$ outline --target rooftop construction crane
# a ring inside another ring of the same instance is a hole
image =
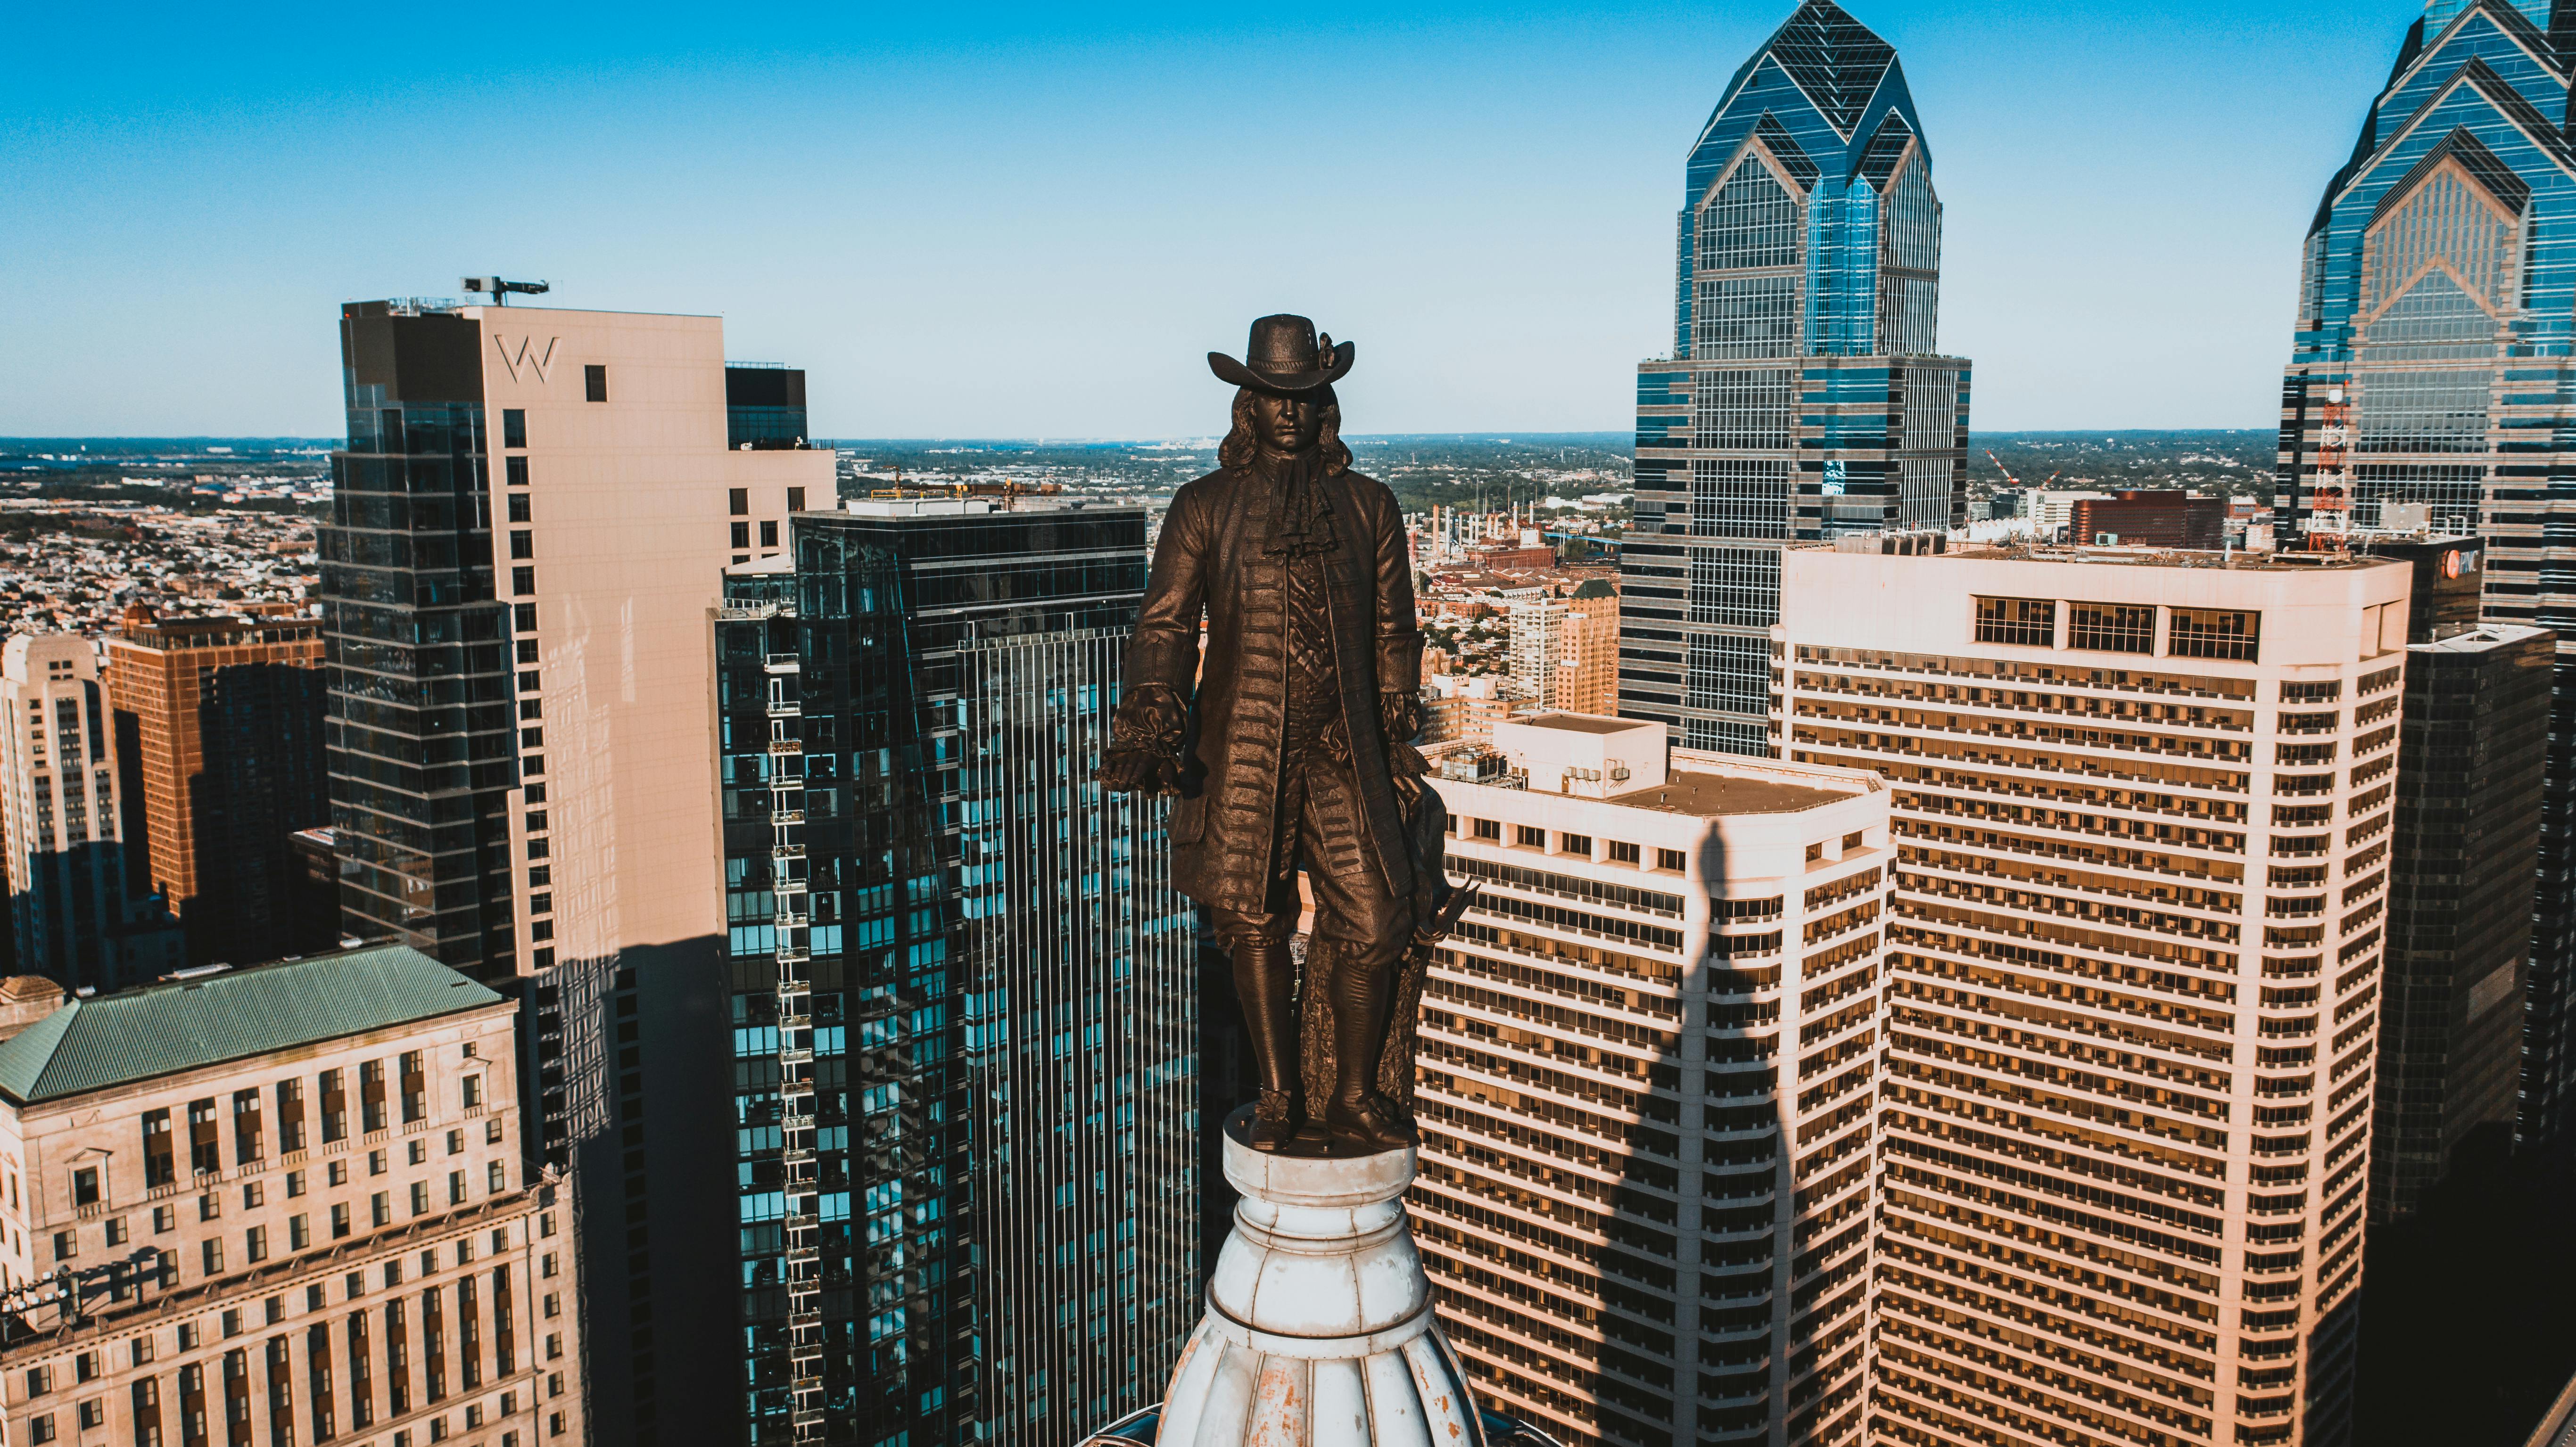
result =
[[[1991,450],[1986,450],[1986,454],[1998,469],[2008,484],[2016,488],[2024,488],[2028,486],[2012,475]],[[2050,477],[2037,487],[2043,490],[2064,472],[2062,468],[2050,474]]]

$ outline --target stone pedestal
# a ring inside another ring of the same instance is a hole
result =
[[[1207,1310],[1174,1369],[1160,1419],[1157,1447],[1471,1447],[1485,1439],[1459,1362],[1436,1326],[1427,1281],[1400,1198],[1417,1171],[1413,1149],[1352,1156],[1290,1156],[1259,1153],[1246,1144],[1247,1108],[1227,1120],[1223,1148],[1225,1173],[1242,1197],[1207,1293]]]

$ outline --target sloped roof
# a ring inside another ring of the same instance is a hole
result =
[[[1841,135],[1849,137],[1896,55],[1895,49],[1830,0],[1805,0],[1762,49],[1776,61]]]
[[[0,1043],[0,1095],[21,1105],[54,1100],[211,1065],[489,1006],[505,998],[409,946],[385,945],[309,957],[69,1002],[23,1032]]]
[[[1819,167],[1798,144],[1776,117],[1766,110],[1759,118],[1751,134],[1762,141],[1774,157],[1792,176],[1801,191],[1811,191],[1820,173]]]

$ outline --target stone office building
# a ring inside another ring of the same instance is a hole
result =
[[[1437,748],[1438,789],[1453,821],[1447,871],[1485,891],[1434,957],[1424,989],[1417,1105],[1422,1166],[1408,1201],[1445,1330],[1486,1404],[1574,1447],[1736,1442],[1755,1447],[1857,1440],[1866,1406],[1871,1183],[1875,1175],[1880,922],[1889,883],[1888,790],[1866,772],[1668,750],[1665,729],[1653,722],[1556,713],[1495,725],[1493,745]]]
[[[343,1442],[359,1447],[525,1447],[585,1441],[570,1210],[551,1178],[529,1178],[523,1162],[512,1034],[516,1005],[409,947],[385,946],[262,966],[68,1002],[0,1045],[0,1441],[157,1447]]]

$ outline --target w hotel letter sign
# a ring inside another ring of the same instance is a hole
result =
[[[547,382],[553,357],[559,338],[548,337],[540,352],[535,345],[533,337],[524,335],[517,339],[515,351],[510,340],[495,332],[493,339],[503,364],[514,381],[519,380],[523,368],[532,370],[540,384]]]

